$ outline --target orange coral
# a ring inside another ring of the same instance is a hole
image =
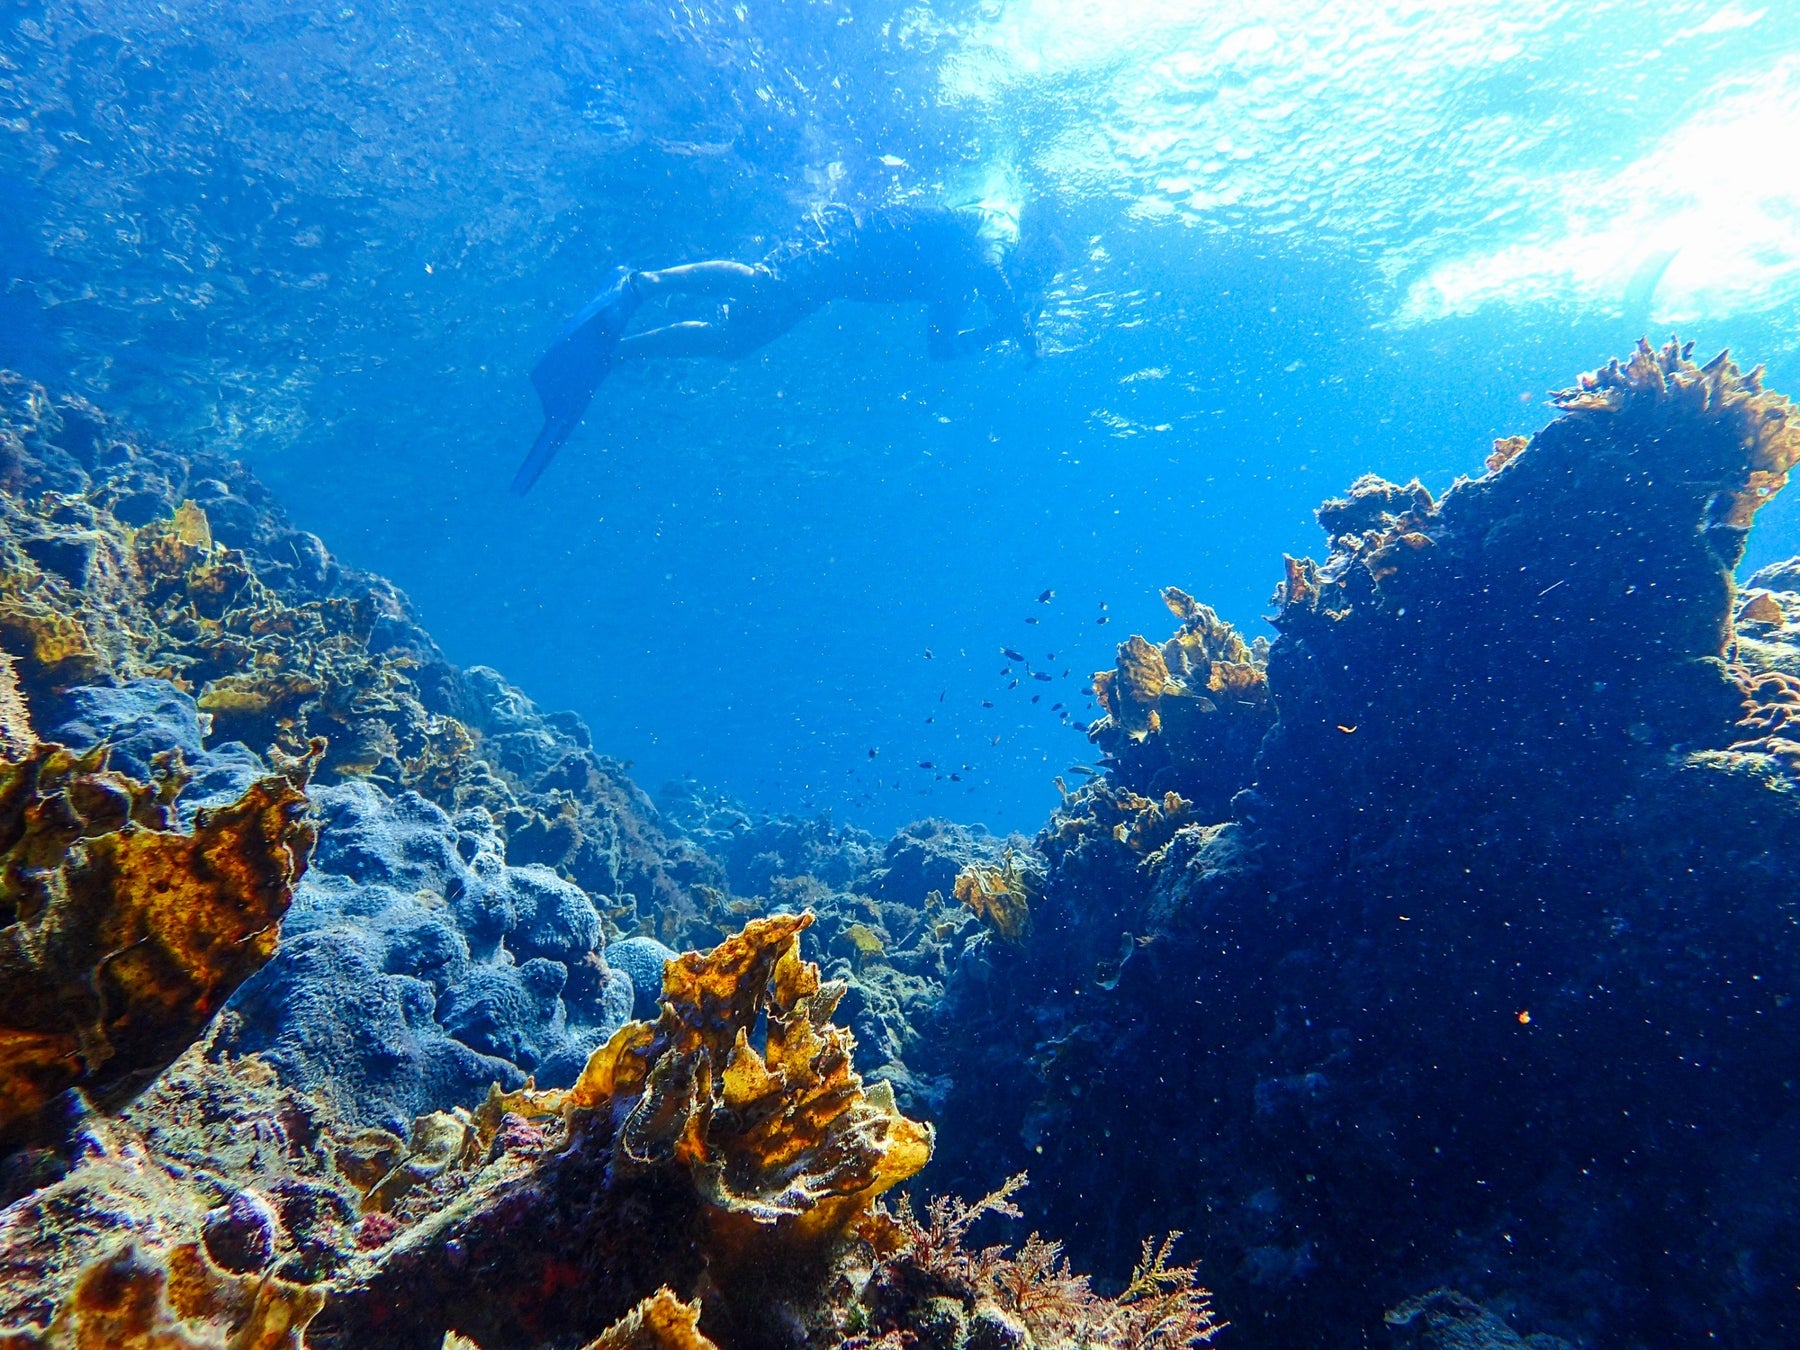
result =
[[[1785,483],[1789,473],[1800,461],[1800,415],[1787,397],[1762,390],[1763,366],[1744,374],[1723,350],[1703,367],[1688,359],[1689,349],[1673,340],[1658,350],[1642,339],[1626,364],[1614,359],[1608,366],[1581,376],[1577,386],[1554,394],[1554,405],[1568,414],[1638,415],[1667,407],[1733,422],[1743,445],[1745,480],[1721,518],[1727,524],[1748,528],[1757,512]]]
[[[447,1128],[446,1167],[400,1201],[393,1213],[412,1225],[371,1254],[326,1314],[335,1334],[376,1337],[395,1325],[453,1328],[479,1341],[544,1340],[551,1325],[572,1344],[595,1334],[662,1282],[687,1291],[704,1273],[709,1317],[750,1340],[795,1307],[815,1307],[833,1264],[885,1191],[915,1174],[931,1157],[931,1128],[900,1115],[889,1083],[865,1087],[852,1066],[853,1038],[828,1021],[845,989],[800,958],[799,940],[812,915],[758,918],[709,953],[689,953],[666,964],[662,1012],[655,1022],[629,1022],[590,1058],[576,1084],[564,1091],[498,1091],[466,1122]],[[469,1261],[491,1270],[492,1280],[481,1290],[461,1288],[457,1271]],[[396,1156],[379,1142],[357,1169],[365,1181]],[[546,1281],[580,1291],[547,1308],[531,1291]]]
[[[1156,800],[1103,780],[1095,780],[1067,799],[1057,825],[1057,835],[1070,840],[1101,833],[1133,852],[1153,859],[1181,826],[1193,822],[1193,803],[1171,789]]]
[[[311,760],[255,783],[233,804],[199,813],[192,835],[174,830],[172,802],[181,780],[173,773],[149,785],[105,769],[103,750],[79,756],[57,746],[39,745],[21,763],[0,766],[0,979],[8,997],[0,1011],[0,1132],[23,1122],[59,1091],[79,1083],[106,1101],[128,1096],[178,1055],[241,982],[272,957],[285,911],[315,839],[302,790]]]
[[[1213,610],[1177,587],[1167,587],[1161,593],[1165,604],[1183,624],[1174,636],[1159,649],[1137,634],[1118,648],[1115,671],[1095,673],[1093,687],[1108,716],[1093,728],[1089,737],[1098,741],[1122,732],[1128,742],[1141,743],[1163,731],[1168,716],[1189,720],[1192,714],[1218,712],[1218,704],[1209,695],[1224,695],[1235,706],[1265,706],[1268,700],[1260,655]]]
[[[1018,866],[1013,850],[1007,849],[1001,868],[972,863],[958,874],[954,883],[954,898],[965,905],[1002,938],[1012,942],[1020,942],[1029,934],[1031,926],[1030,896],[1035,881],[1028,872]]]
[[[715,1344],[700,1332],[698,1326],[701,1311],[699,1302],[684,1303],[665,1286],[643,1301],[589,1344],[584,1350],[716,1350]]]
[[[2,1350],[247,1350],[302,1350],[304,1330],[325,1302],[325,1291],[269,1276],[236,1275],[217,1268],[198,1243],[184,1243],[160,1252],[128,1243],[82,1270],[74,1291],[46,1327],[0,1333]]]
[[[1497,472],[1521,453],[1528,446],[1528,438],[1520,434],[1508,437],[1494,439],[1492,452],[1486,457],[1485,466],[1489,473]]]

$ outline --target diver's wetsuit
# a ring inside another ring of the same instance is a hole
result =
[[[816,213],[805,233],[773,249],[759,265],[716,260],[642,273],[617,267],[607,285],[570,319],[530,373],[545,414],[543,427],[513,482],[514,492],[527,492],[581,419],[595,391],[618,360],[708,356],[730,359],[755,351],[834,299],[927,305],[929,354],[936,359],[950,359],[1010,338],[1034,361],[1036,345],[1031,312],[1017,298],[1007,270],[1016,230],[1006,231],[1002,217],[982,209],[892,205],[860,214],[840,205]],[[722,300],[715,319],[679,321],[636,334],[623,333],[641,301],[662,290],[709,295]],[[976,304],[986,308],[988,322],[965,330],[960,323]]]
[[[981,209],[894,205],[857,213],[839,205],[817,213],[804,233],[775,247],[760,264],[704,263],[633,276],[640,299],[664,289],[726,296],[715,320],[682,322],[620,339],[620,359],[699,355],[734,358],[758,349],[828,303],[838,299],[882,303],[924,302],[928,307],[928,351],[935,359],[950,359],[1011,337],[1034,359],[1036,353],[1031,321],[1016,297],[1005,267],[1010,242]],[[959,326],[975,304],[985,305],[990,317],[985,326],[965,330]]]

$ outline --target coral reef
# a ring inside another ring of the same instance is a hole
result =
[[[500,821],[510,863],[547,865],[602,901],[608,916],[627,933],[693,909],[692,887],[724,885],[718,866],[699,849],[665,833],[655,808],[616,762],[594,752],[586,729],[573,714],[543,714],[492,670],[453,668],[414,620],[404,596],[388,582],[341,566],[316,537],[291,525],[263,487],[241,465],[208,450],[185,454],[142,441],[81,398],[57,398],[13,373],[0,372],[0,638],[40,729],[83,715],[68,703],[68,691],[160,677],[193,698],[206,720],[206,743],[243,741],[254,754],[303,753],[315,735],[328,739],[320,783],[366,780],[392,797],[411,789],[451,811],[482,805]]]
[[[1223,1304],[1266,1345],[1359,1346],[1385,1310],[1435,1287],[1454,1287],[1567,1341],[1610,1348],[1721,1335],[1738,1346],[1779,1346],[1789,1337],[1800,1258],[1791,1138],[1800,1137],[1796,922],[1800,786],[1793,773],[1796,565],[1733,584],[1751,518],[1800,456],[1800,414],[1723,357],[1702,368],[1674,343],[1583,379],[1540,432],[1498,444],[1485,474],[1433,495],[1369,478],[1320,510],[1330,557],[1287,562],[1275,640],[1259,669],[1268,702],[1253,755],[1224,756],[1173,739],[1175,658],[1144,640],[1128,643],[1104,688],[1110,774],[1069,794],[1036,845],[1046,864],[1031,937],[951,982],[915,1053],[951,1084],[939,1107],[941,1184],[976,1193],[999,1167],[1045,1169],[1059,1183],[1035,1207],[1086,1265],[1123,1270],[1146,1223],[1193,1232]],[[1192,809],[1150,790],[1168,781]]]
[[[314,842],[301,789],[317,754],[252,783],[234,800],[198,810],[189,833],[178,829],[172,804],[185,775],[165,762],[149,782],[109,770],[104,748],[81,753],[40,743],[15,762],[0,761],[0,990],[0,1138],[25,1125],[60,1092],[78,1084],[99,1102],[117,1104],[158,1074],[195,1038],[228,996],[274,954],[283,917]]]
[[[948,1350],[993,1350],[1006,1346],[1070,1344],[1114,1350],[1182,1350],[1209,1342],[1225,1326],[1213,1316],[1209,1293],[1199,1285],[1195,1267],[1169,1264],[1178,1233],[1155,1245],[1146,1239],[1125,1288],[1110,1298],[1096,1293],[1088,1277],[1072,1272],[1060,1245],[1032,1232],[1015,1253],[1003,1245],[973,1250],[964,1241],[973,1225],[988,1213],[1018,1219],[1023,1213],[1010,1199],[1026,1184],[1022,1173],[973,1204],[953,1197],[934,1197],[920,1220],[907,1196],[884,1222],[876,1244],[882,1251],[862,1296],[868,1319],[876,1332],[908,1331],[924,1344]]]
[[[660,1286],[706,1290],[704,1324],[720,1344],[779,1343],[793,1338],[791,1325],[825,1309],[836,1260],[879,1194],[918,1171],[930,1156],[930,1129],[902,1117],[886,1084],[865,1089],[850,1064],[850,1037],[827,1021],[841,992],[798,956],[805,915],[759,919],[706,954],[689,953],[670,965],[662,1013],[655,1023],[630,1022],[593,1056],[574,1086],[563,1092],[495,1093],[470,1124],[477,1133],[468,1166],[451,1165],[403,1200],[400,1213],[414,1222],[355,1266],[317,1323],[318,1344],[436,1344],[452,1328],[482,1345],[575,1341],[596,1335]]]

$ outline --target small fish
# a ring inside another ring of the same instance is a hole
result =
[[[941,691],[938,700],[940,703],[944,702],[947,691]]]
[[[1041,701],[1041,694],[1034,694],[1031,698],[1031,702],[1035,704]]]
[[[1002,742],[1002,735],[996,735],[991,738],[990,744],[993,746],[997,746]]]
[[[925,724],[932,724],[936,721],[934,716],[928,716],[925,720]]]
[[[1099,776],[1100,771],[1086,764],[1077,764],[1069,766],[1068,772],[1075,773],[1090,777],[1094,777]]]
[[[1054,662],[1056,658],[1054,652],[1050,653],[1047,653],[1045,659],[1051,662]]]
[[[1010,666],[1004,668],[999,672],[1001,676],[1010,676],[1012,673],[1012,669]]]
[[[926,648],[923,653],[924,659],[929,660],[934,659],[934,654],[931,648]]]
[[[1060,702],[1058,702],[1051,705],[1052,710],[1060,710],[1065,706]]]
[[[1061,678],[1066,678],[1070,675],[1071,671],[1068,667],[1062,671]]]
[[[1041,621],[1034,616],[1025,618],[1024,622],[1029,625],[1036,625]]]
[[[983,708],[990,709],[995,706],[992,701],[984,700],[980,703]]]
[[[1357,731],[1357,726],[1338,724],[1336,729],[1345,734],[1353,734]]]
[[[960,774],[955,772],[953,772],[948,775],[950,781],[957,782],[963,781]]]
[[[1037,602],[1043,604],[1049,604],[1055,597],[1055,591],[1052,589],[1046,589],[1037,596]]]
[[[917,762],[919,768],[925,770],[934,770],[936,766],[932,761],[922,760]]]
[[[1010,648],[1002,647],[1002,653],[1003,657],[1012,662],[1019,663],[1025,662],[1026,658],[1023,654]]]
[[[963,772],[968,772],[972,771],[973,767],[971,764],[964,763],[960,767]]]
[[[1047,682],[1056,678],[1047,672],[1039,671],[1032,672],[1034,679]]]
[[[1017,688],[1020,682],[1016,677],[1009,682],[1008,689]]]
[[[1109,618],[1103,614],[1095,620],[1097,625],[1104,625],[1109,622]]]
[[[879,753],[878,748],[870,748],[868,751],[868,758],[872,760],[878,757]]]
[[[1109,608],[1106,602],[1103,601],[1099,603],[1099,608],[1101,611],[1105,611]]]

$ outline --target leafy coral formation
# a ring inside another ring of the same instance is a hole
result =
[[[930,1154],[931,1130],[901,1116],[885,1083],[866,1089],[850,1065],[850,1035],[827,1021],[843,988],[822,983],[816,965],[800,960],[798,935],[811,920],[805,915],[758,919],[708,954],[690,953],[669,965],[662,1013],[655,1023],[629,1022],[594,1057],[567,1091],[496,1093],[471,1121],[476,1146],[411,1195],[399,1213],[414,1222],[359,1266],[320,1324],[333,1344],[354,1345],[401,1331],[425,1344],[452,1328],[483,1344],[594,1335],[661,1284],[708,1289],[707,1320],[722,1343],[766,1340],[780,1321],[818,1311],[833,1263],[878,1195],[921,1169]],[[550,1308],[530,1294],[565,1269],[572,1288]],[[490,1273],[491,1284],[469,1289],[457,1273],[469,1262]],[[493,1150],[510,1128],[514,1146]]]
[[[312,759],[253,783],[237,800],[200,811],[189,834],[176,828],[172,803],[184,780],[178,768],[147,784],[106,768],[105,750],[78,755],[59,746],[37,744],[20,762],[0,762],[0,990],[0,1136],[26,1123],[63,1089],[80,1084],[97,1100],[117,1103],[159,1073],[194,1039],[235,988],[273,956],[283,918],[314,841],[302,791]]]

